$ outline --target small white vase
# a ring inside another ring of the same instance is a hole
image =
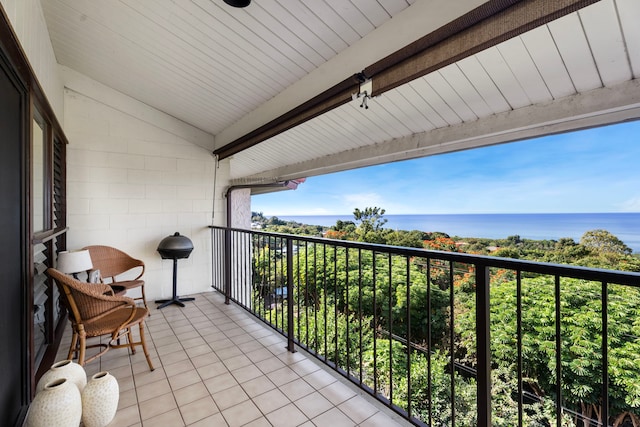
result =
[[[82,392],[87,382],[87,377],[84,368],[78,364],[70,360],[60,360],[62,361],[55,362],[48,371],[43,374],[36,387],[36,393],[39,393],[44,388],[46,384],[60,378],[66,378],[77,386],[80,393]]]
[[[115,416],[117,410],[119,398],[119,387],[116,378],[107,372],[103,371],[93,375],[85,387],[82,393],[82,420],[84,427],[103,427],[109,424]]]
[[[80,423],[82,414],[82,407],[81,396],[77,386],[65,378],[60,378],[47,383],[44,387],[41,392],[36,395],[30,406],[27,414],[26,427],[78,427]]]

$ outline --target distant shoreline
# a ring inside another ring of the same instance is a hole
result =
[[[452,236],[464,238],[476,238],[499,239],[517,235],[523,238],[534,240],[558,240],[562,238],[573,238],[577,243],[586,231],[597,229],[604,229],[615,235],[635,252],[640,252],[640,213],[626,213],[588,213],[504,214],[411,214],[383,215],[387,222],[384,226],[386,228],[411,231],[416,230],[427,232],[442,232]],[[282,220],[329,227],[335,225],[336,221],[354,221],[353,214],[349,215],[264,215],[275,216]]]

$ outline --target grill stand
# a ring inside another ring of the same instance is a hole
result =
[[[177,296],[177,258],[173,258],[173,295],[171,299],[161,300],[156,300],[155,303],[160,304],[156,309],[161,309],[171,304],[175,304],[180,306],[185,307],[184,301],[192,301],[196,299],[192,297],[181,298]]]

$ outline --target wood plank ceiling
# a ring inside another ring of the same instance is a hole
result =
[[[214,135],[240,119],[351,45],[407,7],[414,0],[384,0],[380,1],[356,0],[256,0],[246,9],[235,9],[218,0],[41,0],[58,62]]]
[[[231,176],[237,183],[262,182],[320,174],[360,166],[433,154],[526,137],[527,133],[495,137],[533,126],[548,127],[548,133],[565,129],[548,125],[615,110],[634,112],[602,120],[637,119],[640,102],[640,90],[636,80],[640,75],[640,3],[636,0],[603,0],[403,85],[369,101],[369,109],[360,108],[361,100],[356,100],[232,156]],[[406,19],[412,9],[438,0],[361,0],[254,0],[248,9],[232,9],[217,0],[107,0],[42,0],[58,62],[220,138],[282,94],[334,61],[393,19]],[[564,116],[546,117],[555,107],[559,113],[575,107]],[[624,98],[619,106],[612,107],[609,98]],[[588,121],[577,123],[574,127],[602,124]],[[589,114],[580,113],[587,103]],[[371,64],[357,64],[360,70]]]

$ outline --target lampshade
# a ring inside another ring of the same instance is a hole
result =
[[[247,6],[250,4],[251,0],[224,0],[225,3],[231,6],[236,7],[242,8]]]
[[[89,270],[93,268],[93,266],[90,255],[89,250],[80,250],[76,251],[63,251],[58,254],[57,270],[67,274],[72,273],[76,273]]]

